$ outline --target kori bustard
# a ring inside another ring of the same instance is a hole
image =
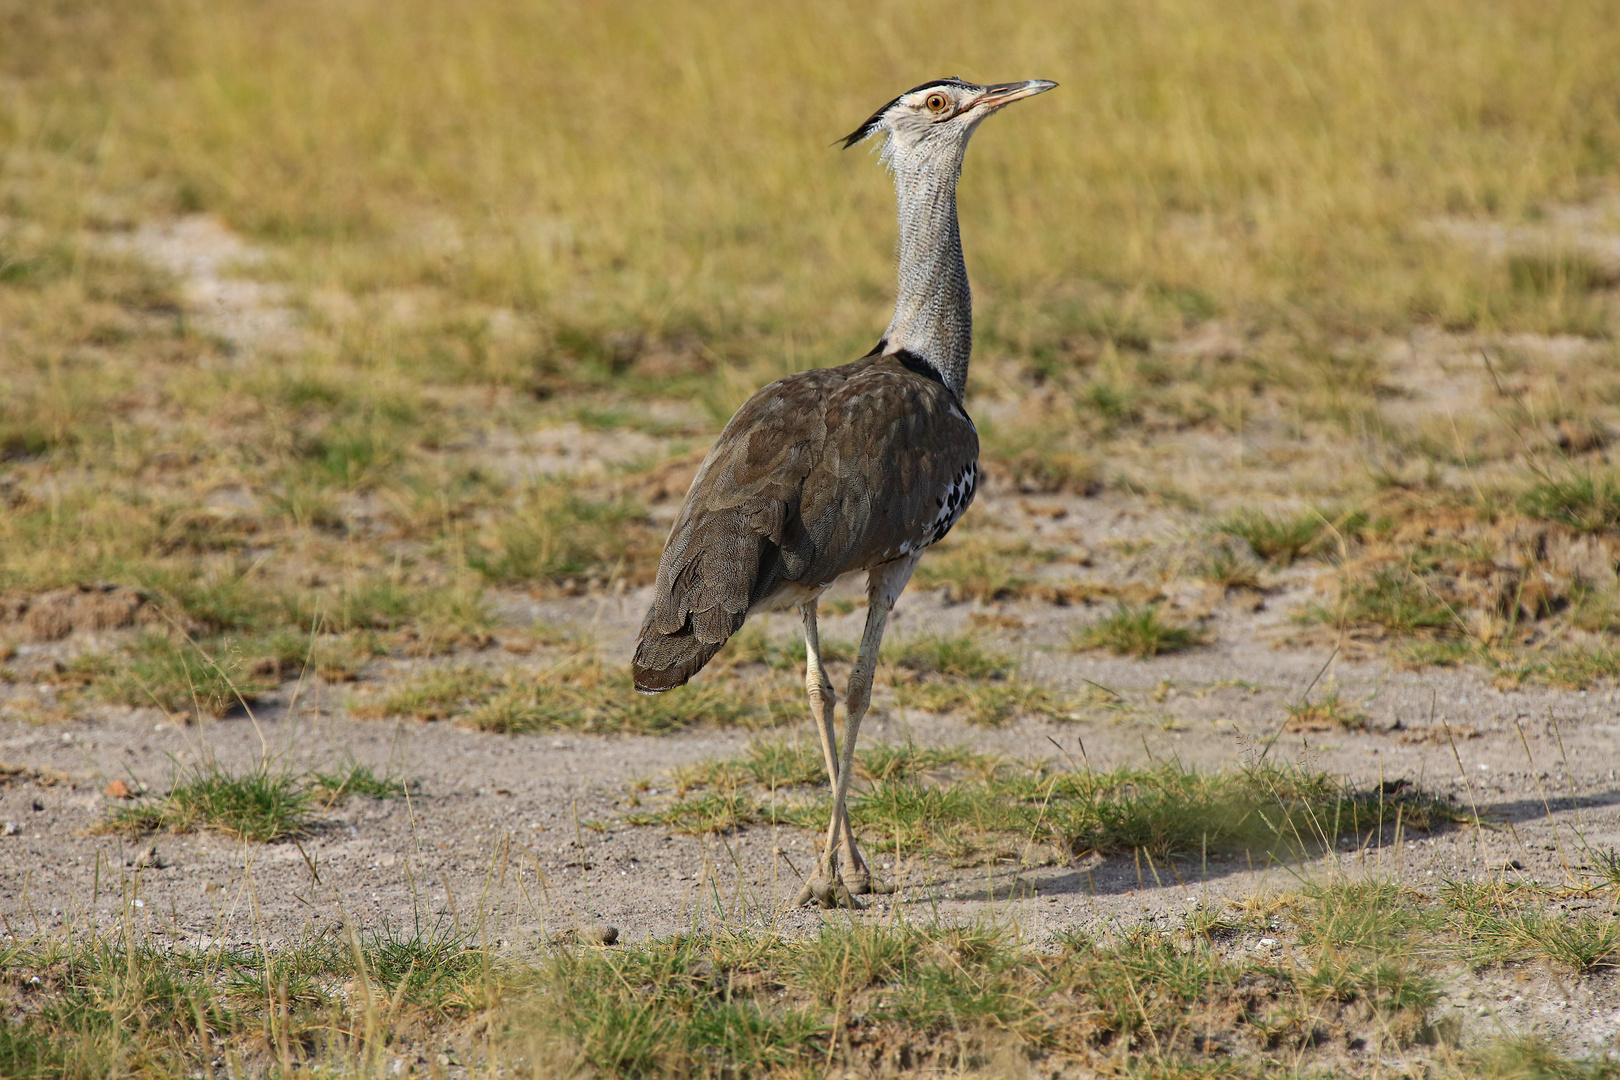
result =
[[[856,742],[870,699],[875,665],[888,616],[924,550],[945,536],[973,500],[979,477],[977,433],[963,405],[972,342],[970,290],[959,236],[955,195],[968,141],[979,123],[998,109],[1056,86],[1045,79],[983,86],[950,77],[918,86],[887,103],[842,141],[846,148],[882,134],[882,159],[893,173],[898,199],[898,295],[893,319],[872,352],[851,364],[795,374],[762,388],[739,409],[703,461],[667,541],[633,663],[636,689],[650,694],[685,684],[757,610],[800,609],[807,647],[806,689],[835,796],[822,858],[794,905],[859,906],[852,896],[884,891],[858,848],[846,810]],[[817,598],[842,574],[866,570],[868,603],[865,627],[846,691],[846,718],[841,748],[834,736],[834,689],[822,665],[817,630]]]

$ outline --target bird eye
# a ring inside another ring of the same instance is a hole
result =
[[[925,101],[925,105],[930,111],[938,113],[944,110],[948,104],[948,99],[943,93],[935,92],[928,95]]]

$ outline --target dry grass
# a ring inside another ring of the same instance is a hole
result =
[[[1071,636],[1071,646],[1077,650],[1104,649],[1122,655],[1149,658],[1162,654],[1183,651],[1204,643],[1207,638],[1198,629],[1175,624],[1162,615],[1160,608],[1152,605],[1130,605],[1118,603],[1113,612],[1088,625],[1076,629]]]
[[[802,682],[771,677],[741,685],[722,676],[703,680],[681,692],[653,697],[636,694],[622,669],[608,667],[592,654],[577,653],[562,658],[538,672],[454,664],[428,670],[380,694],[356,700],[351,714],[372,719],[407,717],[425,721],[452,720],[476,730],[510,735],[550,729],[601,732],[666,733],[703,725],[763,727],[802,717],[804,708]]]
[[[1066,716],[1068,707],[1062,696],[1045,687],[1026,681],[1017,675],[1019,664],[1013,657],[982,646],[970,636],[953,637],[925,634],[889,643],[883,655],[892,664],[890,684],[896,704],[902,709],[916,708],[937,713],[958,713],[974,724],[995,726],[1020,716]]]
[[[999,543],[965,533],[960,537],[947,538],[928,559],[920,563],[914,576],[915,586],[920,589],[942,589],[946,597],[954,602],[969,601],[992,602],[1029,596],[1034,589],[1036,566],[1057,557],[1056,552],[1035,552],[1027,541]]]
[[[1405,657],[1419,664],[1478,663],[1495,670],[1503,684],[1528,680],[1581,688],[1612,678],[1618,671],[1609,635],[1615,630],[1613,563],[1620,551],[1614,531],[1591,531],[1554,513],[1521,513],[1518,507],[1541,505],[1530,499],[1507,507],[1484,495],[1422,487],[1388,490],[1370,501],[1366,510],[1340,519],[1332,526],[1335,569],[1319,577],[1319,587],[1333,599],[1308,606],[1300,618],[1329,624],[1341,635],[1360,641],[1403,640]],[[1549,490],[1545,484],[1529,489],[1540,498]]]
[[[835,312],[828,348],[877,313],[840,302],[863,277],[875,307],[885,285],[890,209],[881,178],[824,148],[893,92],[894,69],[1000,78],[1042,72],[1065,85],[1040,116],[1013,116],[977,150],[963,207],[985,291],[1024,299],[989,331],[1015,341],[1043,323],[1132,345],[1160,322],[1235,310],[1306,313],[1331,325],[1394,325],[1412,318],[1567,325],[1593,279],[1481,260],[1417,226],[1441,216],[1519,218],[1611,171],[1620,152],[1611,21],[1597,9],[1505,4],[1484,13],[1462,3],[1300,11],[1214,1],[1016,12],[963,3],[948,12],[905,3],[873,34],[866,10],[840,4],[758,18],[731,4],[694,9],[635,3],[600,12],[490,0],[451,13],[430,5],[197,8],[176,3],[116,13],[71,3],[11,13],[0,63],[13,74],[3,120],[10,144],[30,148],[12,174],[54,172],[75,182],[33,196],[66,218],[176,209],[217,211],[243,230],[289,242],[295,265],[364,289],[429,286],[493,305],[543,310],[573,328],[544,334],[562,355],[608,374],[643,361],[631,339],[608,339],[603,327],[636,328],[661,340],[727,327],[809,326],[808,312]],[[472,321],[455,352],[497,371],[512,364]],[[47,254],[28,251],[10,260],[14,278],[39,273]],[[87,185],[120,196],[110,207],[82,197]],[[1068,283],[1076,277],[1101,283],[1094,300]]]
[[[611,595],[647,580],[663,529],[648,514],[679,495],[704,440],[768,377],[862,354],[888,315],[893,217],[888,184],[871,162],[826,148],[910,75],[1057,78],[1063,90],[995,121],[973,149],[961,201],[981,335],[971,405],[981,407],[989,487],[1024,499],[1099,495],[1190,514],[1245,505],[1210,524],[1232,538],[1192,570],[1215,585],[1254,589],[1262,573],[1323,575],[1315,632],[1358,644],[1388,639],[1420,662],[1481,663],[1502,680],[1580,687],[1616,677],[1614,269],[1585,251],[1492,243],[1578,207],[1595,220],[1620,171],[1620,26],[1600,4],[1259,5],[1213,0],[1009,8],[973,3],[782,7],[472,3],[111,4],[64,0],[0,10],[0,644],[112,635],[63,667],[0,673],[56,688],[60,720],[100,700],[217,716],[299,675],[344,682],[421,660],[413,680],[362,678],[351,699],[361,714],[449,719],[484,730],[676,731],[702,722],[761,726],[803,716],[799,647],[748,636],[728,650],[722,679],[650,701],[576,642],[517,674],[486,662],[503,602],[521,593]],[[867,926],[806,940],[718,935],[506,965],[462,935],[433,930],[198,954],[137,937],[5,945],[0,1072],[9,1077],[206,1074],[210,1070],[382,1074],[387,1046],[439,1049],[474,1025],[513,1033],[496,1055],[610,1075],[822,1075],[830,1068],[1017,1070],[1101,1053],[1155,1075],[1296,1074],[1327,1036],[1416,1039],[1433,999],[1431,940],[1476,965],[1544,965],[1571,979],[1615,964],[1612,920],[1554,914],[1534,898],[1442,893],[1439,906],[1392,889],[1306,894],[1284,915],[1298,961],[1256,963],[1250,922],[1214,912],[1174,941],[1147,931],[1030,954],[995,928]],[[879,746],[862,755],[864,825],[959,862],[1023,852],[1032,834],[1065,849],[1190,854],[1217,824],[1248,847],[1262,802],[1308,838],[1329,811],[1370,809],[1333,785],[1170,772],[1073,778],[971,755]],[[1081,556],[976,527],[972,516],[916,577],[963,603],[1111,598],[1129,605],[1080,642],[1147,656],[1196,643],[1156,609],[1157,583],[1069,577]],[[127,253],[139,225],[212,213],[265,252],[239,274],[283,286],[293,335],[250,343],[197,321],[180,283]],[[394,781],[349,769],[307,778],[184,776],[120,828],[214,828],[266,839],[298,832],[321,803],[396,792]],[[1059,705],[992,650],[945,641],[890,651],[895,699],[992,723]],[[747,759],[686,780],[676,827],[706,832],[800,811],[820,824],[815,755],[761,744]],[[1487,341],[1488,390],[1414,418],[1411,378],[1384,343],[1410,330]],[[1522,1040],[1435,1071],[1500,1077],[1610,1074]],[[1195,438],[1239,440],[1259,465],[1209,492],[1150,453],[1202,454]],[[1354,727],[1356,712],[1324,694],[1292,718],[1308,726]],[[1513,331],[1575,335],[1579,348],[1533,348]],[[565,423],[564,455],[536,448]]]
[[[298,837],[308,831],[310,795],[298,778],[285,771],[277,772],[265,767],[237,775],[213,763],[176,778],[169,793],[160,800],[141,800],[131,806],[115,808],[100,828],[104,830],[138,834],[163,829],[183,833],[207,828],[248,841],[269,842]]]
[[[22,594],[98,580],[147,588],[170,615],[207,634],[378,630],[377,650],[419,656],[488,643],[482,587],[601,593],[646,581],[660,536],[644,509],[680,488],[655,461],[688,451],[766,377],[863,352],[885,315],[893,209],[879,171],[825,144],[894,90],[880,71],[1042,72],[1065,83],[1033,113],[1012,112],[976,146],[961,204],[982,314],[978,394],[1019,404],[983,429],[991,482],[1024,494],[1096,494],[1108,462],[1146,433],[1265,431],[1302,442],[1353,434],[1393,465],[1509,461],[1530,445],[1570,458],[1519,482],[1503,504],[1566,529],[1612,534],[1612,466],[1601,459],[1614,396],[1608,271],[1580,253],[1482,252],[1447,222],[1535,225],[1556,205],[1597,195],[1620,157],[1610,22],[1582,8],[1377,5],[1352,11],[1249,10],[1221,0],[1015,15],[982,5],[895,8],[875,35],[864,10],[836,5],[767,16],[633,4],[600,14],[487,0],[448,13],[413,1],[402,6],[202,7],[168,2],[115,12],[75,1],[10,11],[0,43],[0,202],[0,450],[9,462],[0,527],[0,587]],[[1553,372],[1507,345],[1494,353],[1505,424],[1435,432],[1388,418],[1393,373],[1368,335],[1416,326],[1574,331],[1594,341],[1585,361]],[[132,258],[118,240],[142,221],[207,211],[267,247],[251,274],[284,283],[299,334],[250,354],[192,323],[178,284]],[[969,601],[1094,595],[1049,579],[1061,553],[1001,537],[964,535],[924,562],[917,583]],[[1237,513],[1222,525],[1276,563],[1333,549],[1360,524],[1340,516]],[[528,469],[530,432],[568,420],[609,449],[630,435],[656,437],[601,471],[575,460],[541,476]],[[1429,615],[1392,609],[1377,584],[1343,616],[1397,633],[1441,629]],[[1198,506],[1174,484],[1107,478],[1118,490]],[[1203,571],[1224,584],[1253,583],[1237,556]]]
[[[249,945],[198,949],[161,942],[139,929],[126,908],[123,925],[109,933],[7,946],[4,994],[10,1006],[23,1005],[23,1014],[0,1031],[0,1071],[19,1080],[43,1080],[47,1077],[180,1077],[211,1068],[216,1048],[259,1071],[293,1074],[312,1065],[353,1076],[377,1070],[385,1040],[401,1047],[433,1028],[451,1028],[468,1017],[484,1014],[495,1004],[502,982],[492,976],[490,958],[471,934],[439,925],[419,926],[408,932],[385,926],[362,934],[313,933],[274,952]]]
[[[218,943],[206,948],[157,941],[127,912],[117,932],[7,944],[0,997],[14,1012],[0,1034],[0,1069],[21,1080],[60,1076],[179,1077],[206,1070],[216,1053],[246,1072],[373,1075],[429,1054],[450,1067],[592,1076],[820,1076],[828,1069],[880,1068],[884,1075],[931,1075],[945,1068],[988,1070],[1012,1060],[1045,1071],[1106,1068],[1128,1075],[1228,1076],[1231,1057],[1242,1055],[1245,1076],[1374,1075],[1380,1054],[1419,1058],[1429,1076],[1501,1078],[1613,1076],[1607,1063],[1571,1061],[1542,1040],[1505,1036],[1455,1051],[1440,1005],[1440,974],[1477,941],[1474,894],[1442,888],[1439,898],[1381,882],[1312,885],[1257,909],[1195,907],[1177,924],[1029,942],[1010,924],[884,920],[832,921],[802,939],[765,929],[714,928],[612,949],[559,945],[539,956],[501,956],[479,941],[483,921],[462,930],[438,923],[362,934],[317,932],[274,949]],[[1560,942],[1594,921],[1542,913],[1535,939]],[[1530,963],[1553,965],[1571,979],[1592,968],[1548,956]]]
[[[1353,704],[1342,701],[1337,686],[1330,686],[1315,700],[1304,699],[1287,707],[1288,716],[1284,727],[1284,731],[1338,731],[1365,730],[1369,723],[1366,715],[1357,711]]]
[[[167,794],[160,797],[137,791],[134,803],[112,807],[97,831],[140,835],[160,830],[187,834],[204,828],[252,842],[274,842],[297,838],[308,833],[315,823],[317,811],[340,805],[355,795],[378,799],[401,797],[415,785],[391,776],[378,776],[374,768],[351,759],[337,764],[332,770],[295,773],[266,764],[237,773],[212,761],[177,773]]]
[[[1428,830],[1448,826],[1455,813],[1445,801],[1414,793],[1398,798],[1347,790],[1322,772],[1265,766],[1211,774],[1172,766],[1097,772],[991,758],[962,750],[923,750],[906,744],[878,745],[857,753],[860,770],[873,784],[853,799],[850,816],[875,849],[947,859],[954,865],[975,865],[1027,858],[1031,852],[1061,861],[1094,853],[1144,855],[1150,859],[1193,859],[1242,853],[1253,859],[1289,859],[1330,846],[1341,835],[1364,836],[1400,819],[1407,829]],[[632,824],[657,824],[691,833],[719,833],[765,822],[819,828],[830,809],[825,778],[812,747],[756,742],[743,759],[678,770],[674,798],[630,814]]]

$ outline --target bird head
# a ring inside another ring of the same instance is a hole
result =
[[[857,129],[841,141],[846,149],[879,132],[888,135],[882,154],[890,162],[943,152],[959,153],[980,121],[1012,102],[1039,94],[1058,85],[1049,80],[1033,80],[980,86],[952,76],[924,83],[906,92],[880,108]]]

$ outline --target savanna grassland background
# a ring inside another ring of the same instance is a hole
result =
[[[652,700],[630,694],[622,640],[638,612],[603,621],[604,602],[634,603],[701,452],[749,393],[784,373],[861,356],[887,321],[892,299],[893,195],[874,160],[830,145],[898,91],[932,77],[1057,79],[1061,89],[998,116],[977,135],[958,196],[979,332],[969,396],[991,477],[980,506],[922,567],[913,589],[971,613],[972,630],[896,643],[883,701],[980,732],[1013,724],[1146,723],[1175,680],[1220,688],[1268,678],[1213,650],[1250,641],[1261,606],[1283,614],[1265,640],[1309,669],[1351,660],[1426,679],[1442,671],[1503,691],[1614,698],[1620,529],[1620,62],[1620,10],[1600,2],[890,2],[799,5],[463,1],[0,3],[0,714],[15,740],[166,721],[241,735],[253,709],[290,721],[304,689],[343,723],[453,720],[467,739],[585,731],[612,738],[800,724],[799,656],[777,631],[750,631],[691,692]],[[566,947],[521,959],[464,929],[264,937],[257,952],[155,942],[126,905],[117,924],[26,933],[13,895],[0,1070],[6,1076],[550,1071],[603,1075],[824,1075],[858,1069],[1178,1075],[1409,1075],[1377,1050],[1433,1045],[1436,1075],[1601,1076],[1614,1066],[1530,1037],[1458,1047],[1433,1012],[1447,970],[1513,965],[1599,981],[1620,958],[1615,863],[1589,851],[1588,870],[1536,888],[1345,881],[1122,939],[1050,938],[1036,951],[991,923],[832,923],[813,936],[740,926],[604,951]],[[958,747],[865,764],[878,794],[942,770],[966,793],[955,808],[870,801],[866,813],[939,861],[1011,859],[986,836],[1049,837],[1070,853],[1193,858],[1198,810],[1278,800],[1332,846],[1344,808],[1404,827],[1342,776],[1225,770],[1063,775]],[[414,782],[361,764],[276,760],[260,730],[258,764],[178,763],[166,797],[132,784],[55,838],[219,833],[261,845],[320,835],[321,814],[349,798],[402,799]],[[764,735],[739,762],[675,778],[678,796],[625,825],[726,837],[750,826],[810,827],[826,778]],[[1337,692],[1336,670],[1273,710],[1291,729],[1366,739],[1378,724]],[[1232,958],[1218,943],[1284,933],[1306,953],[1297,970]],[[6,767],[16,791],[59,782],[43,758]],[[1139,692],[1096,683],[1104,654],[1146,680]],[[760,800],[781,785],[811,792],[787,815]],[[1122,536],[1097,524],[1109,514],[1149,523]],[[1401,813],[1449,820],[1428,794]],[[1311,1057],[1326,1030],[1350,1057]],[[985,818],[1020,799],[1041,813]]]

